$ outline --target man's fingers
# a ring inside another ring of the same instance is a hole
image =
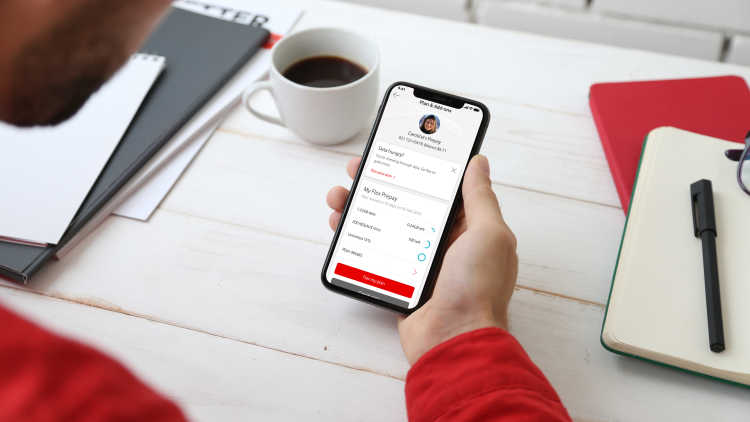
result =
[[[329,218],[329,225],[331,229],[335,231],[337,228],[342,216],[342,213],[337,211],[333,211],[335,212],[332,212]]]
[[[493,221],[502,221],[502,216],[496,196],[492,190],[491,185],[489,164],[487,158],[482,155],[477,155],[470,161],[465,174],[462,189],[466,222],[469,227],[479,223]]]
[[[346,167],[348,175],[353,179],[355,176],[358,169],[360,165],[361,159],[361,157],[354,157],[348,162]]]
[[[329,218],[329,225],[332,230],[336,230],[341,219],[342,213],[349,195],[349,190],[341,186],[336,186],[329,190],[326,197],[326,203],[333,211]],[[357,171],[361,161],[361,157],[354,157],[347,163],[346,168],[348,175],[353,179]]]
[[[340,212],[344,209],[347,199],[350,191],[345,188],[340,186],[336,186],[329,191],[326,197],[327,204],[332,210]]]
[[[332,230],[336,230],[341,219],[343,209],[344,209],[349,194],[349,190],[341,186],[336,186],[329,190],[326,197],[327,204],[333,211],[329,218],[329,225]],[[361,157],[353,157],[347,164],[346,169],[348,174],[352,179],[355,176],[361,161]]]

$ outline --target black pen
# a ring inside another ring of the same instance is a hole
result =
[[[716,228],[712,184],[710,180],[702,179],[692,184],[690,188],[693,214],[694,230],[695,236],[700,238],[702,242],[704,275],[709,340],[710,350],[717,353],[725,350],[719,283],[719,279],[716,246],[717,233]]]

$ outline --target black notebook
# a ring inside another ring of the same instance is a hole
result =
[[[172,9],[144,45],[142,51],[166,57],[167,67],[143,104],[141,109],[102,172],[59,243],[54,246],[38,247],[0,242],[0,276],[24,283],[86,224],[170,138],[263,46],[270,34],[265,29],[230,22],[176,8]]]

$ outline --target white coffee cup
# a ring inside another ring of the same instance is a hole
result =
[[[249,87],[244,96],[243,103],[252,114],[265,121],[287,127],[303,139],[315,144],[328,145],[339,143],[351,138],[370,123],[377,101],[379,82],[380,55],[376,44],[364,37],[349,31],[333,28],[314,28],[295,33],[284,38],[275,45],[271,54],[270,80],[258,82]],[[365,68],[367,72],[364,76],[348,84],[325,88],[312,87],[295,83],[282,75],[292,65],[304,59],[317,56],[334,56],[349,60]],[[261,90],[269,90],[275,102],[281,118],[272,116],[257,110],[250,104],[252,97]]]

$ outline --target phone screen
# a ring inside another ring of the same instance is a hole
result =
[[[469,103],[454,107],[416,97],[411,86],[396,85],[389,93],[359,180],[356,186],[325,272],[325,281],[339,287],[366,295],[404,309],[411,309],[418,305],[462,178],[483,120],[483,110]]]

